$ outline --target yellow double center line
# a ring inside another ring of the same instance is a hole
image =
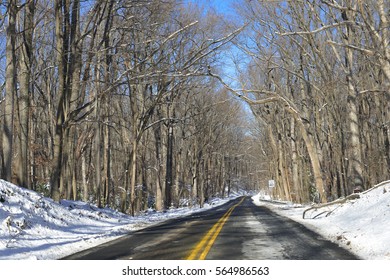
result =
[[[244,201],[245,197],[243,197],[239,202],[231,207],[218,221],[206,234],[201,240],[194,248],[191,252],[186,259],[189,260],[204,260],[209,252],[220,232],[231,214],[237,206],[238,206]]]

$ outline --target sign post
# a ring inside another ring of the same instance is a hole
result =
[[[271,199],[273,199],[273,191],[275,187],[275,180],[269,180],[268,183],[269,191]]]

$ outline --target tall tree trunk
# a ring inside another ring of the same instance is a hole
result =
[[[110,143],[111,139],[110,134],[110,129],[108,125],[106,125],[103,130],[104,136],[103,160],[103,164],[104,176],[103,180],[104,184],[103,183],[104,189],[104,203],[105,205],[109,205],[110,198],[111,184],[111,152]],[[106,120],[110,119],[109,118],[108,115]]]
[[[355,189],[361,190],[364,189],[363,172],[363,164],[362,160],[360,136],[357,99],[358,95],[354,80],[354,50],[346,46],[345,51],[346,77],[348,92],[348,97],[347,101],[348,111],[349,139],[349,161],[351,169],[351,178],[352,184],[349,190],[351,192]],[[349,23],[346,28],[344,39],[344,43],[347,45],[353,45],[355,40],[353,27]],[[344,20],[354,20],[354,12],[349,12],[345,11],[341,13]]]
[[[165,208],[168,209],[171,207],[172,201],[172,196],[173,174],[173,142],[174,138],[173,131],[173,126],[170,120],[168,125],[167,142],[167,149],[166,168],[165,189]]]
[[[219,160],[220,168],[220,182],[219,180],[220,193],[223,199],[225,197],[226,181],[226,170],[225,161],[225,157],[223,154],[222,157],[220,161]]]
[[[12,166],[13,151],[14,111],[14,102],[16,94],[16,53],[15,45],[16,43],[16,26],[17,4],[17,0],[10,0],[8,4],[8,26],[6,31],[7,35],[6,48],[6,84],[5,89],[6,93],[4,113],[3,134],[3,158],[2,167],[3,172],[2,176],[6,181],[11,181],[13,173]]]
[[[315,144],[314,144],[312,139],[308,134],[301,118],[298,118],[298,123],[300,126],[301,130],[301,134],[305,143],[307,151],[309,155],[312,169],[314,177],[315,183],[316,188],[319,193],[320,197],[320,201],[323,203],[327,202],[327,195],[323,181],[321,167]]]
[[[157,211],[158,211],[162,210],[164,206],[163,203],[164,199],[163,198],[164,196],[162,188],[160,175],[161,157],[161,133],[160,128],[161,127],[157,126],[154,128],[155,146],[155,155],[156,165],[155,174],[156,189],[155,194],[156,192],[155,202],[155,206]]]
[[[390,36],[389,27],[390,19],[388,14],[388,10],[386,10],[385,1],[383,0],[378,0],[377,4],[379,8],[380,24],[380,29],[382,33],[381,40],[381,48],[384,55],[380,55],[381,68],[386,78],[385,85],[387,105],[385,108],[383,115],[384,117],[384,122],[382,126],[382,131],[384,139],[385,151],[385,157],[387,164],[387,176],[390,176],[390,126],[388,121],[390,116],[390,60],[390,51],[389,47],[390,41],[389,34]]]
[[[349,136],[349,160],[352,171],[351,178],[352,184],[349,190],[351,192],[355,189],[362,190],[364,189],[363,176],[363,166],[361,151],[360,135],[359,126],[359,122],[357,104],[357,93],[355,87],[352,82],[352,75],[349,74],[347,77],[348,85],[348,110]],[[348,57],[351,55],[347,55]]]
[[[53,152],[53,168],[50,180],[51,196],[54,201],[59,201],[61,197],[60,189],[62,189],[62,182],[63,152],[65,112],[66,92],[66,74],[67,70],[65,54],[64,41],[65,34],[63,28],[63,1],[59,0],[55,0],[55,24],[56,46],[57,55],[58,75],[58,81],[57,94],[59,95],[59,99],[57,109],[55,129],[53,143],[54,147]]]
[[[204,204],[205,192],[205,160],[200,158],[199,157],[198,172],[198,199],[200,208],[203,208]]]
[[[182,173],[181,166],[181,154],[182,152],[180,147],[179,150],[175,157],[176,168],[175,173],[175,184],[173,194],[173,203],[176,208],[179,207],[180,201],[180,191],[181,173]]]
[[[30,95],[30,91],[32,87],[30,81],[32,65],[32,48],[34,24],[35,0],[29,0],[26,5],[24,19],[22,38],[23,38],[20,49],[20,54],[19,58],[20,68],[19,94],[18,107],[20,130],[20,146],[18,163],[17,180],[18,185],[28,188],[30,188],[29,175],[29,133]]]
[[[295,131],[295,119],[291,119],[290,129],[291,145],[292,153],[291,157],[292,163],[292,174],[293,190],[292,197],[293,201],[300,202],[302,202],[300,195],[300,188],[299,175],[298,154],[298,150],[297,139]]]
[[[86,163],[86,156],[83,152],[81,155],[81,171],[83,191],[82,200],[84,201],[88,201],[89,197],[89,189],[87,180]]]
[[[137,173],[137,158],[138,140],[136,139],[135,138],[132,144],[132,153],[131,166],[131,170],[130,175],[131,173],[130,184],[130,213],[131,215],[135,215],[135,203],[136,199],[135,192]]]
[[[80,79],[82,64],[82,45],[80,39],[80,27],[79,23],[80,11],[80,0],[73,0],[73,2],[70,13],[71,14],[70,27],[69,49],[70,49],[67,77],[67,100],[66,104],[67,110],[65,116],[65,121],[67,122],[71,120],[72,116],[83,102],[83,98],[80,98]],[[73,127],[66,127],[66,142],[65,147],[66,159],[65,163],[68,169],[68,173],[66,183],[67,192],[72,195],[67,199],[76,199],[77,193],[76,178],[76,171],[77,165],[75,151],[77,143],[77,130]]]
[[[278,143],[277,141],[278,149],[278,159],[279,165],[278,167],[279,173],[281,177],[281,187],[283,188],[282,195],[283,199],[289,201],[291,201],[289,186],[288,173],[286,172],[285,151],[284,146],[282,142],[282,136],[280,130],[278,133]],[[279,127],[278,130],[280,129]]]
[[[102,132],[102,119],[101,121],[102,116],[101,111],[105,108],[101,105],[104,103],[104,97],[101,96],[102,89],[101,80],[101,57],[99,54],[96,59],[98,60],[97,65],[96,78],[97,82],[95,98],[95,122],[96,120],[95,127],[95,145],[94,149],[95,153],[95,187],[98,207],[102,207],[102,189],[101,164],[102,150],[101,152],[102,142],[101,138]]]
[[[105,106],[104,110],[106,114],[105,119],[106,124],[103,131],[104,133],[104,142],[103,159],[104,181],[104,201],[105,205],[109,205],[111,186],[111,132],[109,124],[111,120],[110,114],[111,102],[111,98],[107,97],[105,100]],[[112,84],[111,78],[113,75],[111,72],[112,60],[110,50],[110,36],[111,28],[113,20],[112,15],[113,7],[115,3],[115,0],[110,0],[107,10],[107,16],[105,24],[103,38],[105,53],[105,88],[108,88]]]
[[[94,146],[95,154],[95,185],[97,201],[98,207],[102,207],[101,192],[102,194],[101,173],[101,126],[99,116],[97,118],[96,124],[95,135],[95,148]],[[101,113],[97,111],[101,108],[97,104],[96,109],[96,114],[99,115]],[[98,101],[98,104],[100,104],[100,101]]]
[[[198,160],[200,153],[198,150],[197,145],[199,144],[195,143],[195,145],[192,157],[192,181],[191,198],[191,202],[190,200],[191,206],[196,205],[196,204],[198,201],[198,197],[199,193],[198,193],[199,173],[199,164]]]

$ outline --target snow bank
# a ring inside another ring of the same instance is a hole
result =
[[[333,205],[308,212],[304,220],[302,216],[303,212],[311,206],[293,205],[294,204],[277,205],[260,199],[261,197],[257,196],[253,197],[254,202],[259,205],[268,206],[280,214],[293,219],[316,231],[326,238],[337,243],[341,246],[348,249],[361,258],[372,260],[376,259],[385,260],[390,260],[390,181],[387,181],[368,191],[361,194],[359,199],[354,200],[350,200],[342,204]]]

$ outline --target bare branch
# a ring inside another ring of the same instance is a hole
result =
[[[258,90],[234,89],[225,82],[219,75],[212,73],[209,75],[219,80],[224,87],[230,92],[249,104],[250,105],[259,105],[277,101],[280,100],[280,96],[274,92],[270,91],[262,90]],[[254,100],[244,95],[244,93],[255,93],[269,95],[270,97],[258,100]]]
[[[162,43],[162,45],[163,45],[176,36],[185,30],[189,28],[194,25],[198,24],[199,22],[200,21],[195,21],[185,26],[180,29],[179,29],[168,36]]]
[[[342,11],[346,11],[349,9],[346,7],[342,6],[335,1],[333,0],[328,1],[324,0],[321,0],[321,2],[329,6],[330,7],[332,7]]]
[[[351,24],[355,24],[355,22],[353,21],[345,21],[341,22],[335,23],[331,25],[327,25],[322,27],[315,30],[305,31],[301,31],[282,33],[276,32],[277,35],[283,36],[300,35],[315,34],[323,31],[326,30],[338,27],[344,25]]]
[[[356,46],[349,44],[343,44],[328,40],[327,43],[334,45],[340,46],[342,47],[346,47],[355,50],[359,51],[367,55],[371,56],[375,55],[375,52],[371,50],[366,49]]]

